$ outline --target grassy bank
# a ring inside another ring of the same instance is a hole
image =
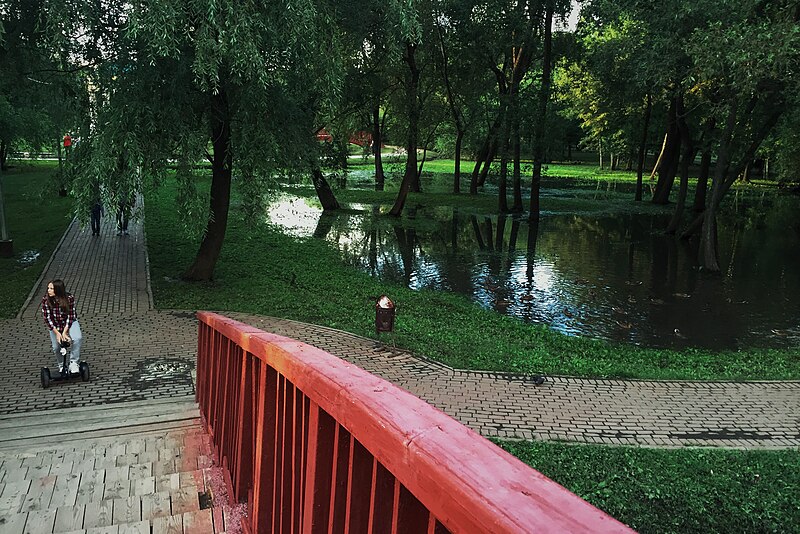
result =
[[[383,293],[391,294],[398,306],[396,337],[397,345],[455,367],[522,373],[539,372],[562,375],[667,379],[787,379],[800,377],[800,360],[793,351],[765,349],[743,351],[661,350],[566,336],[539,325],[532,325],[480,308],[465,297],[444,292],[412,291],[403,287],[384,284],[352,268],[343,266],[337,253],[320,240],[292,238],[266,226],[252,227],[243,221],[235,205],[232,209],[225,244],[215,272],[215,282],[207,284],[187,284],[177,279],[197,252],[197,243],[183,237],[181,221],[174,207],[175,189],[169,186],[148,197],[146,218],[153,287],[157,305],[162,308],[229,310],[276,316],[333,327],[374,338],[374,302]]]
[[[382,292],[392,295],[398,303],[397,344],[457,367],[525,372],[532,371],[589,376],[633,376],[655,378],[799,378],[798,358],[788,351],[759,351],[714,353],[705,351],[661,351],[569,337],[481,309],[466,298],[451,294],[411,290],[379,283],[367,275],[343,266],[337,253],[320,240],[291,238],[270,227],[246,225],[233,205],[227,237],[213,284],[187,284],[178,280],[179,273],[193,260],[197,243],[182,237],[181,222],[173,207],[175,190],[169,187],[147,197],[146,219],[153,286],[157,305],[162,308],[233,310],[284,317],[338,328],[373,337],[374,301]],[[797,495],[800,475],[799,451],[747,452],[706,449],[639,449],[545,443],[505,442],[503,448],[640,532],[787,532],[800,523]],[[391,203],[393,194],[339,191],[341,201]],[[415,195],[412,202],[439,203],[444,196]],[[471,209],[488,210],[487,199],[475,199]]]
[[[17,163],[2,175],[6,219],[9,236],[13,241],[13,258],[0,258],[0,318],[13,318],[23,304],[71,219],[70,211],[72,203],[69,198],[59,197],[55,192],[51,178],[57,164],[53,162],[37,162],[33,163]],[[38,252],[38,257],[29,262],[25,259]]]
[[[781,451],[744,451],[701,449],[639,449],[623,447],[593,446],[535,442],[501,442],[502,447],[525,462],[596,506],[642,533],[774,532],[779,533],[796,531],[800,522],[800,506],[796,497],[800,494],[800,452],[795,450]]]

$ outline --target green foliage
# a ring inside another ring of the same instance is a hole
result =
[[[703,449],[660,449],[575,445],[540,442],[500,442],[502,447],[526,463],[641,533],[677,534],[719,532],[762,533],[780,533],[793,531],[800,523],[800,507],[796,498],[800,491],[800,454],[797,450],[775,451],[750,451]]]
[[[50,186],[51,176],[56,170],[54,164],[46,161],[33,164],[19,164],[2,174],[6,218],[9,236],[13,241],[14,255],[10,258],[0,258],[0,318],[5,319],[14,317],[20,309],[70,221],[71,199],[57,196],[56,191]],[[33,262],[21,261],[26,253],[37,252],[38,256]]]
[[[60,71],[64,66],[63,56],[54,52],[50,47],[44,30],[50,15],[50,6],[39,0],[2,0],[0,4],[0,157],[5,158],[6,154],[2,149],[13,149],[18,146],[26,145],[36,151],[54,152],[65,131],[74,131],[79,121],[78,117],[86,102],[80,95],[82,80],[81,74]]]
[[[780,379],[800,377],[800,361],[792,351],[759,349],[746,351],[660,350],[565,336],[538,325],[529,325],[481,308],[464,296],[435,291],[416,291],[382,283],[355,269],[343,266],[338,254],[321,240],[292,238],[264,225],[255,232],[233,209],[227,239],[213,283],[189,284],[176,280],[181,268],[195,251],[195,245],[180,236],[180,218],[172,208],[172,195],[177,194],[172,181],[169,188],[148,196],[146,220],[153,287],[157,305],[163,308],[229,310],[277,316],[333,327],[373,338],[374,302],[383,293],[391,294],[398,306],[396,337],[397,345],[455,367],[526,373],[535,372],[583,376],[702,379]],[[431,203],[435,196],[413,197]]]

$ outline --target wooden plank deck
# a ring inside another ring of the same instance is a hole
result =
[[[204,433],[194,401],[190,399],[174,399],[55,411],[61,418],[71,421],[70,425],[41,427],[42,413],[0,416],[0,534],[214,534],[223,532],[223,510],[201,509],[199,495],[207,491],[206,482],[212,478],[206,471],[214,469],[209,438]]]

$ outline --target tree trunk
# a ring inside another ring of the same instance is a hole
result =
[[[4,141],[0,140],[0,171],[5,171],[8,169],[7,162],[7,158],[9,150],[9,145]]]
[[[653,168],[650,175],[649,180],[651,183],[654,179],[655,175],[660,169],[667,146],[669,136],[669,132],[667,131],[664,136],[662,143],[662,147],[659,153],[659,155]]]
[[[460,169],[461,167],[461,154],[463,138],[465,132],[462,130],[458,130],[455,145],[454,177],[453,188],[453,193],[458,194],[460,193],[461,173]]]
[[[521,153],[520,132],[519,134],[520,125],[518,116],[512,117],[513,123],[512,129],[513,147],[513,199],[512,211],[520,214],[523,210],[523,203],[521,187]]]
[[[315,167],[312,171],[312,182],[323,209],[323,212],[337,210],[341,207],[340,206],[330,186],[319,167]]]
[[[707,185],[710,171],[711,157],[712,156],[710,147],[706,147],[702,154],[699,175],[697,183],[695,197],[693,207],[693,212],[698,214],[704,211],[706,202]]]
[[[484,142],[480,148],[476,156],[476,160],[472,172],[470,186],[470,194],[474,195],[478,193],[478,178],[484,158],[488,155],[490,143],[490,138],[488,135]]]
[[[402,213],[409,192],[418,180],[417,173],[417,143],[419,119],[419,107],[417,103],[419,80],[419,71],[415,59],[416,45],[407,41],[404,59],[408,66],[409,70],[406,80],[406,94],[408,110],[408,123],[407,156],[404,174],[396,200],[388,215],[399,217]]]
[[[503,137],[499,144],[501,144],[501,161],[500,176],[498,186],[498,208],[500,213],[506,213],[509,211],[507,197],[508,171],[508,164],[510,144],[509,142],[510,132],[510,122],[509,115],[507,112],[504,118]],[[513,94],[509,97],[513,98]]]
[[[659,171],[659,177],[653,195],[652,202],[655,204],[667,204],[669,201],[669,196],[677,173],[680,155],[680,148],[681,144],[680,133],[677,124],[677,97],[673,97],[668,111],[668,129],[667,142]]]
[[[748,162],[745,166],[740,178],[741,182],[744,183],[749,183],[750,181],[750,162]]]
[[[453,95],[449,75],[448,64],[449,62],[441,28],[437,23],[437,33],[439,38],[441,57],[442,55],[442,71],[446,89],[447,99],[453,118],[457,134],[455,148],[455,162],[453,192],[457,194],[460,193],[460,164],[461,146],[464,135],[464,126],[460,111],[457,106]]]
[[[598,147],[599,157],[599,166],[600,170],[604,170],[604,165],[603,152],[602,143],[599,143]]]
[[[543,46],[543,56],[542,79],[538,105],[537,121],[534,145],[534,166],[532,178],[529,219],[530,223],[538,225],[540,214],[540,189],[542,165],[544,154],[544,145],[545,123],[547,115],[547,106],[550,95],[551,73],[552,37],[553,0],[547,0],[545,8],[545,30]]]
[[[211,98],[211,111],[210,115],[211,127],[211,142],[213,147],[211,192],[210,199],[210,212],[206,230],[196,257],[193,263],[183,275],[183,279],[191,281],[212,281],[215,266],[220,254],[225,235],[229,210],[232,169],[231,134],[228,105],[225,93],[221,91]]]
[[[695,157],[695,153],[688,125],[685,119],[685,110],[682,96],[679,96],[677,104],[677,120],[683,147],[680,174],[680,182],[678,198],[673,216],[668,226],[666,233],[673,236],[676,233],[682,219],[688,190],[689,168]]]
[[[382,135],[380,117],[380,109],[378,104],[373,109],[373,140],[374,162],[376,186],[376,190],[382,191],[384,189],[385,177],[383,168],[381,148],[382,144]]]
[[[485,160],[478,179],[478,187],[484,187],[485,183],[492,164],[497,154],[499,142],[499,140],[495,137],[490,144],[489,151]]]
[[[509,211],[507,197],[508,166],[508,160],[505,154],[501,157],[500,170],[500,175],[498,185],[498,208],[500,213],[505,213]]]
[[[639,149],[637,163],[637,178],[635,196],[635,201],[642,201],[643,177],[643,173],[645,161],[649,124],[652,108],[652,96],[648,91],[643,121],[643,129]]]

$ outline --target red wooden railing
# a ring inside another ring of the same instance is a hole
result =
[[[265,332],[217,314],[199,312],[197,399],[219,458],[229,475],[231,490],[236,500],[248,502],[248,516],[242,520],[244,530],[254,534],[273,532],[334,533],[417,533],[630,532],[630,529],[526,465],[450,417],[406,391],[308,344]]]

